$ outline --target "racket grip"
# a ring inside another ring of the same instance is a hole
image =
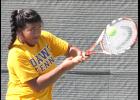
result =
[[[96,54],[96,52],[94,51],[86,50],[85,55],[86,56],[90,56],[92,54]]]

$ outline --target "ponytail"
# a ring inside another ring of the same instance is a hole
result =
[[[16,17],[18,13],[18,11],[16,10],[12,12],[11,17],[10,23],[11,25],[11,38],[12,36],[9,46],[8,44],[8,49],[11,49],[14,42],[15,42],[17,34],[16,33],[17,28],[16,21]]]

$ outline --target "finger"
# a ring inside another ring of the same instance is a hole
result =
[[[82,56],[77,56],[71,60],[75,63],[79,63],[83,61],[82,58]]]
[[[84,51],[82,53],[83,60],[84,58],[85,60],[89,58],[90,56],[85,54],[87,53]]]
[[[72,57],[69,57],[65,59],[69,60],[72,60],[74,58]]]

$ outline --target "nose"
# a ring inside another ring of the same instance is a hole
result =
[[[36,33],[34,36],[34,38],[39,38],[41,34],[42,33]]]
[[[39,37],[41,34],[41,30],[36,30],[32,31],[35,37]]]

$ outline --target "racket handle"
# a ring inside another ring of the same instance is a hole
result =
[[[85,55],[86,56],[90,56],[92,54],[96,54],[96,52],[94,51],[86,50]]]

